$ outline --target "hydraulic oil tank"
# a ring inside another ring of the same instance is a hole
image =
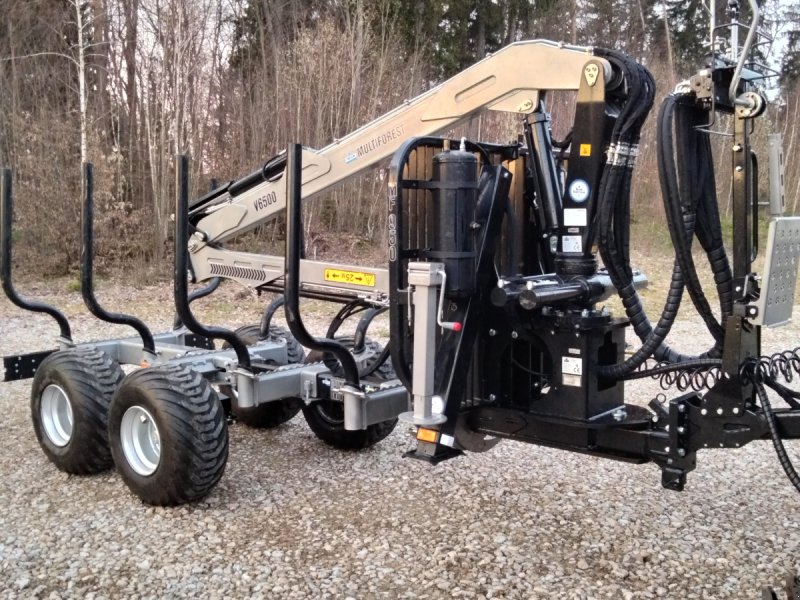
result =
[[[475,275],[476,261],[475,232],[472,227],[475,217],[478,193],[478,173],[477,160],[474,154],[461,150],[447,150],[434,156],[432,160],[432,172],[433,246],[428,254],[431,259],[444,264],[447,278],[446,285],[446,295],[452,297],[465,297],[473,294],[475,290]]]

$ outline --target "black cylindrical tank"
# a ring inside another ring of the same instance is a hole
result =
[[[429,255],[431,259],[444,264],[447,277],[446,288],[446,295],[453,297],[464,297],[474,293],[476,260],[475,235],[472,225],[474,221],[477,202],[478,180],[477,158],[472,153],[460,150],[448,150],[433,156],[432,163],[433,246]]]

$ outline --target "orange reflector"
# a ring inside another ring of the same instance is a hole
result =
[[[432,443],[436,443],[438,438],[439,432],[435,430],[427,429],[420,427],[417,432],[417,436],[416,436],[418,440]]]

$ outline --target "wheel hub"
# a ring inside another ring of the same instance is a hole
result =
[[[50,384],[44,390],[41,397],[40,414],[44,431],[50,442],[59,447],[65,447],[69,442],[72,435],[74,422],[72,408],[68,395],[63,388],[55,384]]]
[[[133,470],[140,475],[145,476],[152,475],[158,467],[161,456],[161,446],[159,430],[151,414],[144,408],[140,406],[131,406],[124,414],[121,423],[120,437],[125,458]]]

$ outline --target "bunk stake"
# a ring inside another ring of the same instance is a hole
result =
[[[187,256],[188,238],[188,157],[180,154],[177,158],[176,185],[175,238],[174,299],[177,318],[191,331],[197,335],[207,338],[221,339],[227,342],[236,353],[240,373],[245,379],[252,376],[250,355],[246,346],[239,336],[225,328],[205,326],[196,319],[189,306],[188,281],[189,272]],[[251,406],[247,401],[251,400],[246,392],[240,394],[239,405],[245,408]]]
[[[72,346],[71,328],[66,316],[54,307],[44,303],[23,298],[15,290],[12,280],[12,247],[13,196],[12,170],[6,167],[2,173],[2,202],[0,202],[0,250],[0,277],[5,294],[12,303],[25,310],[47,314],[55,319],[60,329],[60,340],[63,346]]]
[[[120,313],[109,312],[100,305],[94,293],[93,274],[94,241],[93,220],[94,207],[93,198],[93,164],[88,162],[83,164],[83,180],[84,196],[82,220],[81,291],[84,303],[91,314],[103,321],[132,327],[141,337],[144,351],[155,357],[155,342],[152,334],[144,322],[133,316]]]

